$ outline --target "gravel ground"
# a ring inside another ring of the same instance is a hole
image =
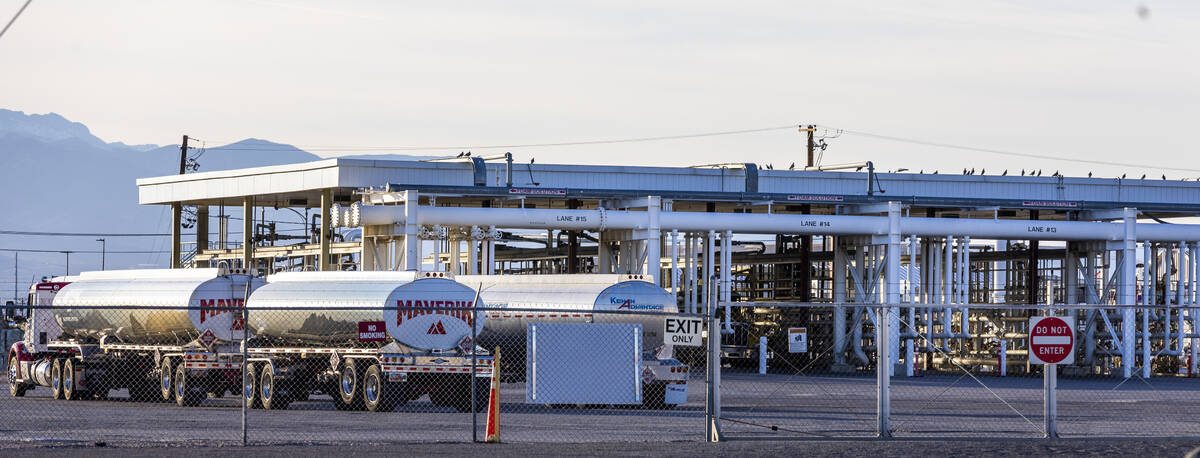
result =
[[[692,442],[680,443],[659,442],[649,443],[627,442],[489,444],[447,444],[425,443],[323,445],[289,445],[238,447],[209,447],[184,445],[122,446],[115,444],[106,447],[33,444],[17,449],[0,447],[5,456],[38,456],[68,454],[82,456],[109,456],[117,454],[127,457],[156,456],[181,453],[201,457],[255,456],[259,457],[332,456],[352,453],[356,456],[435,455],[460,456],[615,456],[787,456],[806,455],[836,457],[847,456],[869,456],[880,457],[921,455],[955,457],[978,456],[1101,456],[1182,457],[1200,446],[1200,441],[1111,439],[1066,440],[883,440],[864,439],[837,441],[813,440],[781,441],[730,441],[714,444]]]
[[[790,447],[814,447],[824,455],[845,449],[874,454],[896,443],[908,448],[945,443],[945,451],[959,453],[953,444],[973,444],[961,450],[1016,450],[1031,446],[1025,453],[1051,453],[1061,444],[1083,453],[1095,442],[1131,451],[1143,446],[1151,453],[1174,453],[1190,446],[1188,441],[1159,440],[1140,442],[1121,439],[1200,437],[1199,379],[1176,378],[1130,379],[1059,379],[1059,431],[1066,438],[1088,438],[1080,442],[1043,440],[1041,379],[1016,377],[980,377],[986,389],[970,377],[934,376],[892,379],[892,428],[897,441],[875,441],[875,381],[871,376],[812,376],[762,375],[729,371],[722,377],[723,428],[730,445],[703,444],[704,382],[695,378],[690,385],[688,403],[671,410],[616,408],[550,408],[524,404],[524,385],[506,382],[502,388],[502,434],[506,441],[549,454],[582,450],[578,447],[558,448],[543,443],[586,444],[623,450],[688,450],[731,454],[760,449],[745,444],[770,444],[782,440]],[[114,445],[156,446],[166,444],[197,446],[241,444],[241,411],[238,398],[208,399],[198,408],[180,408],[173,404],[119,402],[127,393],[115,391],[110,401],[65,401],[48,399],[48,389],[38,388],[22,399],[0,394],[0,414],[8,419],[0,429],[0,448],[88,445],[98,441]],[[402,443],[411,448],[422,442],[456,453],[472,453],[471,416],[418,399],[390,414],[336,411],[326,396],[315,396],[309,401],[297,402],[287,411],[250,410],[248,439],[254,445]],[[972,439],[1018,439],[1014,441],[976,441]],[[480,430],[486,419],[478,415]]]

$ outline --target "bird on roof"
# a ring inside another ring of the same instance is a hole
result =
[[[530,163],[531,164],[533,164],[535,162],[535,158],[531,158]]]
[[[468,151],[465,156],[466,157],[470,157],[472,153],[469,151]]]
[[[1166,180],[1166,177],[1164,173],[1162,176],[1162,180]]]
[[[464,156],[465,152],[460,152],[456,157],[460,158]]]
[[[1021,176],[1025,176],[1025,171],[1023,168],[1021,171]]]
[[[981,169],[979,173],[981,175],[985,175],[986,171],[986,169]]]
[[[1002,174],[1001,176],[1007,176],[1008,171],[1009,170],[1005,169]]]
[[[1146,174],[1143,174],[1140,179],[1144,179],[1143,180],[1146,178]]]
[[[1122,174],[1121,179],[1125,179],[1126,178],[1126,174]],[[1143,175],[1142,179],[1146,178],[1145,177],[1145,175]]]
[[[1062,176],[1060,172],[1061,171],[1056,170],[1054,174],[1054,176]]]
[[[921,170],[920,168],[919,173],[919,174],[923,174],[924,173],[922,168]]]
[[[938,173],[938,172],[936,169],[934,172],[933,170],[933,175],[937,175]]]
[[[1091,178],[1093,174],[1093,173],[1089,171],[1087,175],[1089,179],[1090,178]]]
[[[860,166],[855,169],[856,173],[857,172],[862,170],[863,166]]]
[[[789,170],[794,170],[795,166],[795,162],[792,162],[788,169]]]
[[[765,167],[769,170],[773,170],[773,165],[771,164],[767,164],[767,167]]]

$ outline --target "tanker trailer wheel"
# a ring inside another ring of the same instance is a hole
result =
[[[399,405],[407,400],[404,383],[388,383],[383,374],[381,366],[373,363],[366,371],[363,378],[363,400],[367,410],[373,412],[391,412]]]
[[[75,363],[72,359],[68,358],[62,361],[61,370],[62,398],[68,400],[74,400],[84,398],[84,394],[79,388],[79,378],[76,373],[75,368]]]
[[[290,397],[288,391],[282,387],[286,384],[286,381],[274,379],[274,368],[272,363],[268,362],[262,366],[259,387],[259,395],[263,409],[276,410],[280,410],[287,409],[290,402]]]
[[[171,401],[174,397],[174,374],[175,366],[170,358],[162,358],[159,369],[159,386],[161,397],[163,401]]]
[[[178,405],[182,407],[189,407],[198,406],[206,396],[206,392],[202,387],[202,378],[194,377],[188,377],[187,370],[184,364],[177,364],[174,376],[175,398]]]
[[[15,397],[23,397],[27,390],[29,388],[22,383],[17,382],[18,377],[19,365],[18,358],[14,355],[9,361],[8,370],[9,374],[10,396]]]
[[[254,363],[247,363],[245,366],[242,389],[242,394],[245,398],[246,405],[252,409],[258,409],[262,408],[261,400],[258,395],[258,377],[257,369],[258,365]]]
[[[61,369],[62,359],[54,359],[51,364],[51,371],[50,384],[52,399],[63,399],[62,384],[62,367]]]
[[[340,401],[344,408],[340,405],[337,407],[341,410],[364,410],[361,393],[362,391],[361,385],[362,371],[354,359],[347,359],[343,362],[340,374],[339,389]]]

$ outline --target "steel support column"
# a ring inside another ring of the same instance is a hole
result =
[[[332,189],[322,189],[320,199],[320,217],[318,267],[318,271],[329,271],[331,266],[330,259],[331,218],[330,213],[332,202]]]

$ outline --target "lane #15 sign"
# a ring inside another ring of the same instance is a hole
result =
[[[1029,326],[1030,360],[1031,364],[1073,364],[1075,343],[1074,338],[1074,319],[1067,317],[1046,316],[1044,317],[1031,317]]]
[[[665,319],[664,332],[664,342],[671,345],[688,346],[702,346],[702,338],[703,320],[698,318],[677,318],[669,317]]]

